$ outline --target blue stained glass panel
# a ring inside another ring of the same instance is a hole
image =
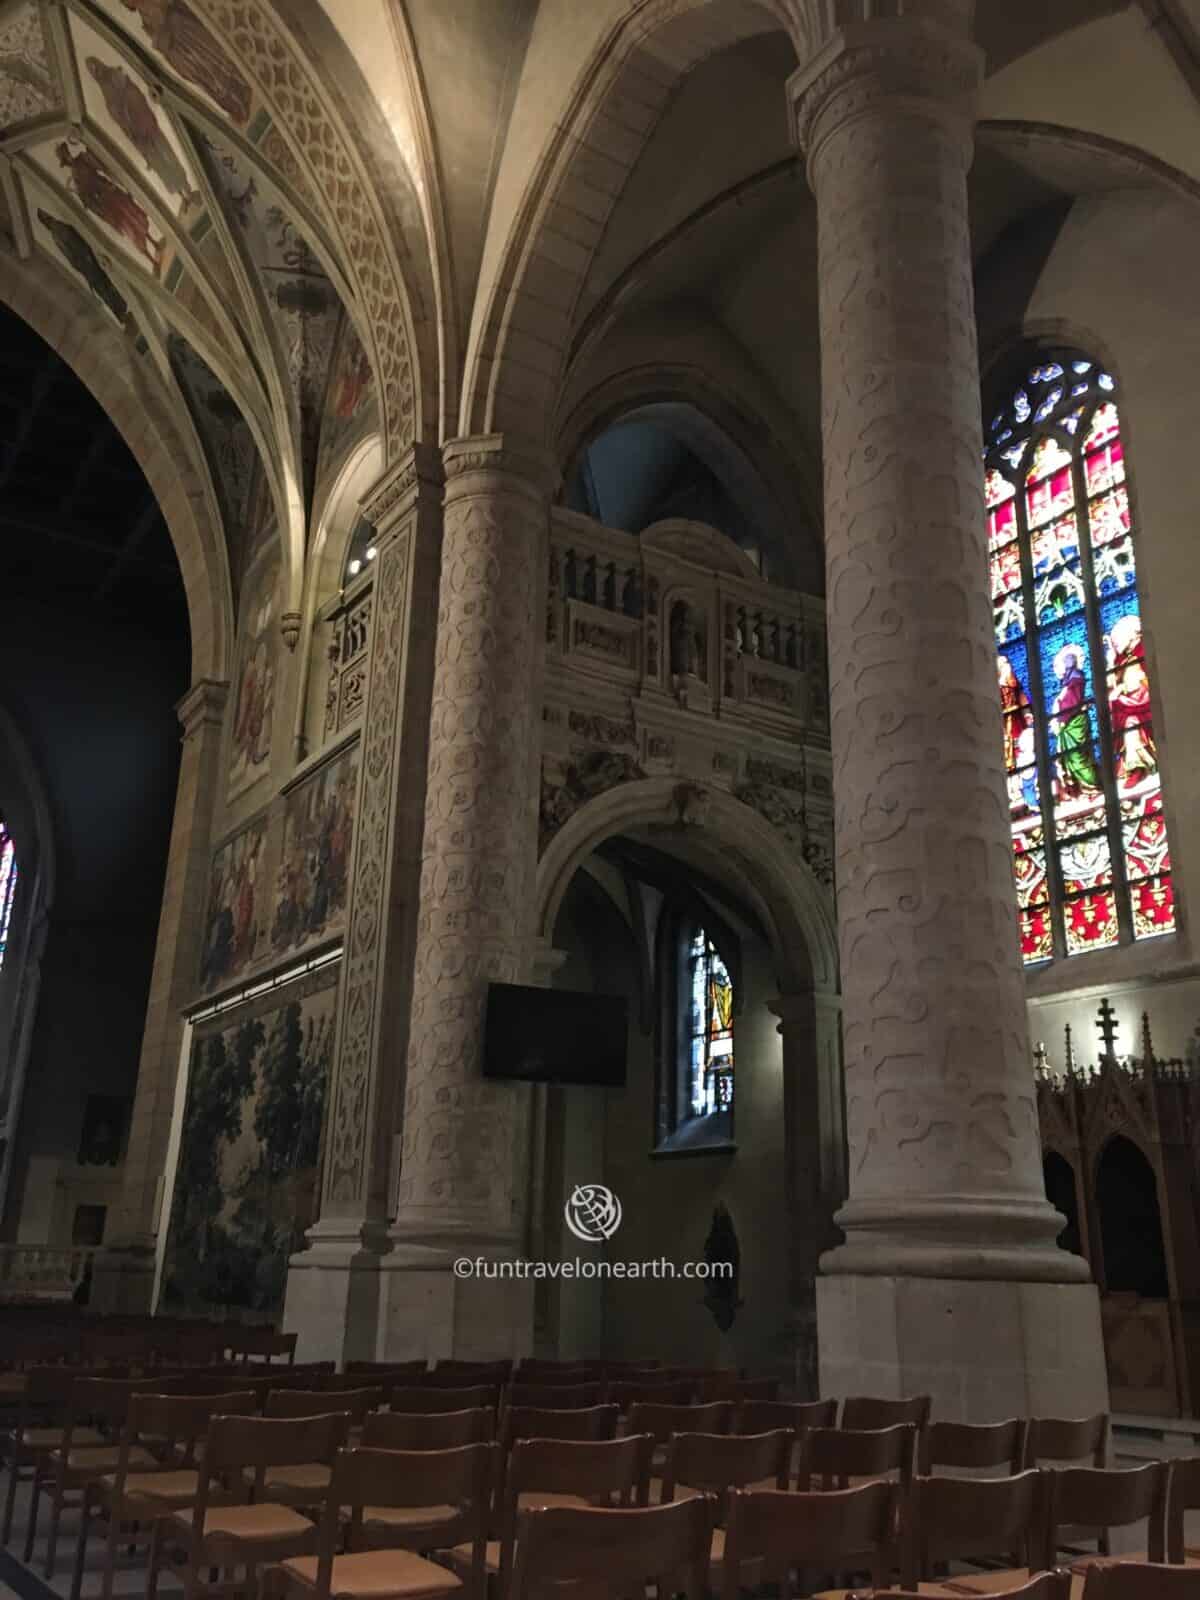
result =
[[[1018,390],[1013,401],[1013,410],[1017,422],[1022,423],[1029,419],[1031,412],[1031,405],[1027,394],[1022,390]]]
[[[1039,577],[1064,564],[1074,564],[1079,555],[1079,542],[1078,527],[1075,516],[1072,512],[1033,531],[1030,536],[1031,560],[1035,577]]]
[[[1099,610],[1100,628],[1105,641],[1105,653],[1107,658],[1109,652],[1109,643],[1114,627],[1125,617],[1140,617],[1140,606],[1136,589],[1131,586],[1123,591],[1102,601]],[[1118,628],[1118,636],[1129,631],[1128,625]]]
[[[1111,393],[1115,388],[1115,381],[1112,376],[1106,373],[1100,373],[1097,378],[1097,383],[1101,389]]]
[[[1102,598],[1115,594],[1136,582],[1136,568],[1131,538],[1127,536],[1113,543],[1102,546],[1095,552],[1093,563],[1095,585]]]
[[[1080,613],[1047,626],[1041,633],[1038,645],[1043,681],[1046,711],[1050,714],[1073,709],[1094,696],[1094,691],[1085,617]]]
[[[1040,422],[1050,415],[1061,399],[1063,394],[1062,386],[1056,386],[1047,396],[1038,407],[1035,416],[1035,420]]]
[[[1036,366],[1030,374],[1029,381],[1033,383],[1039,383],[1063,376],[1063,368],[1058,362],[1052,362]]]
[[[994,622],[996,641],[999,646],[1022,637],[1026,630],[1024,599],[1020,591],[1015,591],[1006,595],[995,607]]]
[[[1085,602],[1085,590],[1083,580],[1075,564],[1059,567],[1038,580],[1035,587],[1035,594],[1038,623],[1044,625],[1083,609]]]
[[[1082,360],[1076,360],[1071,363],[1072,371],[1078,374],[1083,374],[1092,370],[1093,362]]]
[[[997,661],[1001,683],[1005,678],[1005,664],[1011,667],[1012,673],[1020,687],[1024,692],[1026,703],[1032,703],[1029,675],[1028,646],[1025,640],[1010,641]]]

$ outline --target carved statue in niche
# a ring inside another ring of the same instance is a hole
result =
[[[703,1301],[721,1332],[729,1332],[738,1312],[744,1303],[739,1296],[740,1262],[740,1247],[731,1214],[722,1201],[714,1209],[711,1226],[704,1247],[704,1258],[711,1271]]]
[[[669,636],[671,674],[675,678],[693,677],[707,683],[707,618],[684,599],[672,603]]]

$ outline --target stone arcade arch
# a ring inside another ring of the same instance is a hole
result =
[[[786,1213],[779,1244],[787,1263],[793,1373],[801,1389],[816,1394],[815,1276],[819,1253],[831,1243],[832,1216],[844,1193],[845,1155],[837,989],[837,959],[831,897],[765,819],[719,788],[655,778],[624,783],[587,802],[556,834],[539,862],[535,899],[537,944],[534,966],[546,982],[562,957],[553,947],[554,930],[572,878],[601,844],[617,835],[652,842],[657,849],[701,870],[752,909],[767,932],[778,996],[770,1003],[782,1039]]]

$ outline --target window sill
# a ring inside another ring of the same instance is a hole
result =
[[[649,1153],[651,1160],[687,1159],[708,1156],[727,1156],[736,1154],[738,1148],[737,1143],[730,1141],[679,1147],[665,1146],[654,1147]]]

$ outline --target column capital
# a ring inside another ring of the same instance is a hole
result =
[[[199,679],[191,686],[176,704],[175,708],[185,740],[192,738],[196,733],[208,726],[219,728],[222,721],[229,688],[228,682],[208,679]]]
[[[449,493],[475,493],[482,487],[478,480],[480,474],[506,479],[505,488],[517,489],[540,501],[548,499],[557,487],[561,476],[557,460],[551,452],[526,440],[498,434],[460,438],[448,441],[443,448],[444,469]]]
[[[443,477],[440,453],[437,446],[416,442],[393,462],[361,499],[362,514],[375,528],[377,542],[382,542],[400,523],[424,492],[440,499]]]
[[[826,137],[852,120],[885,107],[897,112],[917,113],[943,122],[969,145],[975,119],[975,98],[983,73],[983,53],[963,29],[952,28],[919,16],[854,22],[831,32],[809,60],[790,76],[787,87],[795,143],[806,154],[809,172]]]

